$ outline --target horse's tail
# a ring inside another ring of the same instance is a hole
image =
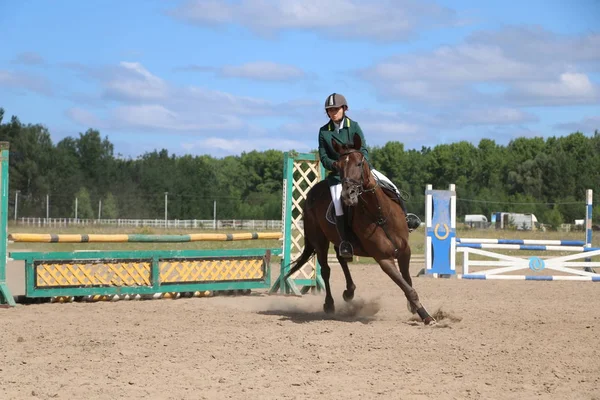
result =
[[[315,247],[307,240],[305,240],[305,246],[303,251],[299,257],[294,261],[290,265],[291,267],[287,274],[286,273],[285,279],[289,278],[292,275],[301,269],[310,259],[316,252]]]

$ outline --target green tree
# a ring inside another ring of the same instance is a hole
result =
[[[108,192],[106,195],[102,204],[102,217],[109,219],[114,219],[118,218],[119,212],[118,214],[118,209],[117,202],[115,198],[111,192]]]
[[[551,209],[552,210],[547,211],[544,217],[545,224],[550,226],[553,230],[558,230],[563,222],[563,218],[557,206],[556,206]]]
[[[92,219],[95,217],[91,202],[90,195],[88,191],[85,187],[81,187],[76,195],[77,203],[77,217],[80,219]],[[73,216],[76,214],[73,210]]]
[[[53,153],[52,169],[48,173],[51,177],[51,192],[54,194],[60,194],[60,203],[53,206],[57,211],[58,215],[67,215],[73,208],[72,200],[77,194],[80,188],[83,187],[86,181],[82,171],[79,167],[79,162],[75,139],[68,137],[57,143]]]
[[[593,207],[592,214],[592,220],[594,224],[600,224],[600,205],[597,205]]]
[[[54,150],[49,131],[42,125],[22,124],[17,117],[13,116],[9,123],[0,125],[0,140],[9,142],[10,148],[9,166],[10,170],[9,183],[10,190],[21,190],[23,202],[19,205],[23,215],[40,217],[45,216],[45,207],[46,195],[51,193],[51,177],[49,173],[52,167],[52,155]]]
[[[84,134],[79,133],[79,138],[75,139],[75,144],[79,161],[79,168],[83,173],[85,180],[92,182],[96,182],[94,188],[103,194],[108,188],[114,177],[114,145],[106,138],[102,139],[98,130],[88,129]]]

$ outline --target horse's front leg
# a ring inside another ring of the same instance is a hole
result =
[[[356,287],[354,283],[349,269],[348,262],[344,258],[340,256],[338,248],[335,247],[337,259],[343,271],[345,277],[346,283],[346,289],[343,293],[343,299],[347,302],[351,301],[354,297],[354,294]]]
[[[384,272],[401,288],[410,304],[412,309],[413,307],[423,321],[425,325],[435,322],[434,318],[430,316],[426,309],[421,304],[416,290],[408,284],[408,283],[396,267],[393,257],[388,259],[383,259],[377,260]]]
[[[411,250],[409,246],[405,251],[401,252],[396,259],[402,276],[408,285],[412,287],[412,278],[410,275],[410,266]],[[417,313],[417,309],[415,306],[415,304],[408,301],[408,310],[413,314]]]

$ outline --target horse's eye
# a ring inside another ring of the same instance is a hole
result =
[[[364,162],[359,162],[357,165],[360,167],[362,167],[363,163]]]

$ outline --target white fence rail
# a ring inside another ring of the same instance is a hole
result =
[[[221,220],[175,220],[153,219],[86,219],[64,218],[31,218],[24,217],[16,219],[16,226],[47,227],[90,226],[125,227],[129,227],[133,228],[140,227],[165,228],[174,229],[223,230],[278,231],[282,229],[282,224],[281,220],[241,220],[237,219]]]

